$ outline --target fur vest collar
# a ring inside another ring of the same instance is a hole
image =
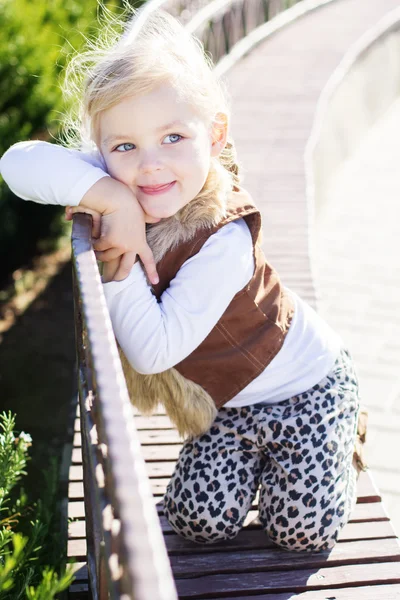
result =
[[[201,386],[187,379],[173,368],[158,374],[143,375],[134,370],[120,348],[121,360],[131,401],[142,413],[148,415],[155,412],[159,404],[163,404],[166,412],[182,437],[192,437],[203,433],[208,430],[216,416],[217,412],[213,399]],[[200,230],[211,230],[224,220],[227,213],[227,193],[218,192],[206,197],[196,198],[183,208],[175,215],[156,224],[148,226],[147,235],[148,244],[152,250],[156,263],[160,262],[167,252],[186,242],[192,240]]]

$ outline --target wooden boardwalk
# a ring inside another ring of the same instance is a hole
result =
[[[163,514],[162,498],[180,448],[181,441],[165,414],[147,418],[136,415],[135,419],[146,462],[154,496],[180,599],[248,599],[257,593],[257,600],[285,600],[291,598],[310,600],[328,598],[338,600],[361,598],[372,600],[400,598],[400,545],[382,505],[380,496],[366,472],[361,475],[358,487],[358,502],[349,523],[343,530],[338,543],[332,551],[312,554],[288,552],[273,545],[262,531],[257,520],[257,504],[249,512],[244,528],[234,540],[209,546],[202,546],[183,539],[173,532]],[[70,589],[70,599],[80,600],[88,599],[88,574],[85,560],[86,551],[80,426],[79,417],[76,418],[69,488],[68,517],[74,520],[69,526],[68,556],[76,559],[76,581]],[[329,590],[329,596],[321,595],[322,590]]]
[[[351,44],[382,16],[397,4],[398,0],[339,0],[291,25],[255,50],[228,74],[228,83],[234,102],[233,134],[247,175],[245,183],[263,212],[266,226],[264,248],[269,259],[282,275],[286,284],[314,305],[315,297],[310,269],[308,216],[303,151],[311,129],[313,116],[319,95],[329,76]],[[166,417],[162,415],[146,418],[136,415],[136,422],[180,599],[232,600],[236,598],[266,600],[389,600],[400,599],[400,546],[382,505],[381,496],[366,473],[359,480],[357,505],[335,548],[330,552],[310,554],[289,553],[270,544],[257,523],[257,505],[253,506],[243,530],[235,540],[210,546],[200,546],[184,540],[172,532],[163,514],[161,500],[179,452],[180,440]],[[80,429],[78,419],[76,423],[69,481],[68,517],[74,521],[69,525],[68,555],[78,561],[75,567],[77,578],[70,591],[70,599],[81,600],[88,598]],[[316,32],[324,42],[318,45]]]

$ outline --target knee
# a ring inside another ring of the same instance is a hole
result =
[[[166,495],[164,498],[164,510],[166,518],[174,531],[181,536],[189,540],[202,544],[211,544],[229,540],[235,538],[241,529],[243,524],[244,518],[240,518],[239,512],[235,509],[229,509],[224,512],[208,507],[190,507],[186,505],[181,501],[175,501],[170,497]]]
[[[274,520],[265,525],[265,531],[272,542],[286,550],[301,552],[320,552],[332,549],[336,543],[340,532],[344,524],[331,510],[327,510],[318,520],[316,513],[312,522],[300,520],[294,523],[290,523],[283,516],[279,516]]]

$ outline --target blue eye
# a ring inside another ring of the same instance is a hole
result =
[[[135,145],[131,143],[123,143],[116,147],[115,150],[119,152],[126,152],[135,148]]]
[[[164,143],[171,144],[172,144],[176,143],[182,139],[182,136],[178,134],[168,134],[164,139]],[[168,140],[168,137],[170,141],[165,141]]]

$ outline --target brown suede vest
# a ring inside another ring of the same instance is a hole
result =
[[[261,215],[246,192],[241,191],[232,193],[227,205],[226,217],[213,227],[199,229],[191,240],[181,244],[167,252],[157,266],[160,282],[153,289],[158,301],[186,260],[198,253],[209,237],[225,225],[240,218],[244,218],[252,235],[255,267],[254,274],[247,286],[237,293],[220,319],[206,338],[191,354],[173,368],[189,380],[201,386],[212,397],[218,409],[242,390],[263,371],[280,350],[290,325],[294,309],[291,299],[286,293],[275,270],[267,263],[260,246],[261,228]]]

